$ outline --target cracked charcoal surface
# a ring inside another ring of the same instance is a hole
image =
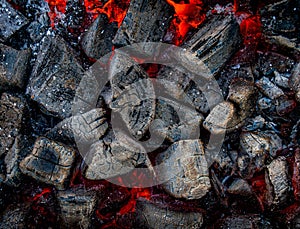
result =
[[[136,209],[137,216],[136,219],[136,228],[194,228],[200,228],[203,223],[203,217],[202,213],[196,212],[173,211],[166,208],[161,208],[152,203],[140,198],[137,200]]]
[[[29,59],[30,61],[31,52],[29,49],[20,51],[14,49],[8,46],[0,44],[0,90],[15,88],[23,89],[28,78],[27,75],[28,75]]]
[[[64,189],[67,187],[75,159],[76,153],[73,149],[62,144],[50,140],[46,138],[41,137],[36,140],[32,153],[25,158],[20,164],[20,168],[23,173],[34,178],[35,179],[42,182],[53,185],[59,190]]]
[[[201,140],[183,140],[177,142],[173,144],[164,152],[159,155],[156,160],[156,164],[162,164],[160,172],[161,176],[173,177],[162,185],[165,190],[171,195],[178,198],[193,199],[200,199],[208,192],[211,187],[210,182],[208,169],[208,165],[204,154],[205,154],[203,146]]]
[[[29,84],[27,87],[27,92],[31,97],[35,101],[39,104],[43,111],[56,117],[63,119],[71,116],[71,112],[72,102],[74,98],[76,89],[81,79],[83,73],[83,69],[76,59],[74,54],[70,47],[66,44],[64,40],[58,36],[54,37],[46,36],[43,41],[30,78]]]

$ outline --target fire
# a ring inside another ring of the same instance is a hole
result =
[[[51,26],[54,27],[57,19],[63,14],[65,13],[66,9],[67,0],[46,0],[47,4],[48,3],[50,10],[50,12],[48,12],[49,17],[51,21]]]
[[[170,37],[169,40],[176,45],[180,45],[183,41],[187,34],[191,29],[196,28],[205,20],[205,14],[203,11],[203,5],[202,1],[198,0],[190,0],[188,4],[183,1],[179,2],[181,3],[176,3],[172,0],[166,0],[170,5],[174,7],[175,13],[174,17],[172,21],[168,32],[167,33],[166,37]]]

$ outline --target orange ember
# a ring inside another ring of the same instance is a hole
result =
[[[175,45],[180,45],[186,36],[189,31],[194,28],[196,28],[204,21],[205,17],[205,13],[203,13],[203,5],[202,1],[198,0],[190,0],[189,3],[184,3],[182,0],[180,3],[176,3],[172,0],[166,0],[170,5],[174,7],[175,13],[175,14],[170,26],[170,30],[172,30],[172,32],[167,32],[173,34],[172,41]]]
[[[48,12],[49,17],[51,21],[51,26],[54,27],[56,21],[60,16],[60,15],[65,13],[66,9],[66,6],[67,0],[46,0],[47,4],[48,3],[50,10],[50,12]]]
[[[258,42],[261,36],[261,25],[260,16],[256,15],[253,15],[243,20],[240,25],[240,31],[244,38],[244,43],[245,45],[249,45],[254,42]]]

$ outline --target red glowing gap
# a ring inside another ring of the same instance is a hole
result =
[[[51,21],[51,26],[54,27],[56,20],[61,17],[61,15],[65,13],[66,9],[66,6],[67,0],[46,0],[47,4],[48,3],[50,10],[50,12],[48,12],[49,17]]]

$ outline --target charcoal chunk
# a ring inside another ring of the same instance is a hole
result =
[[[170,179],[162,185],[165,190],[171,195],[178,198],[193,199],[200,199],[208,192],[211,187],[209,176],[208,166],[204,153],[205,155],[204,149],[200,140],[183,140],[177,142],[173,144],[164,152],[159,155],[156,159],[156,164],[160,164],[161,171],[159,171],[158,176],[168,176]]]
[[[35,101],[39,104],[43,111],[56,117],[63,119],[71,116],[71,112],[72,102],[74,98],[76,89],[79,84],[83,73],[83,69],[76,59],[74,54],[70,47],[66,44],[64,40],[58,36],[54,37],[46,36],[43,39],[39,53],[30,78],[29,84],[27,88],[27,92],[31,97]]]
[[[173,15],[174,15],[174,11],[170,5],[166,2],[162,0],[134,0],[130,1],[130,5],[126,15],[113,41],[114,44],[118,46],[124,46],[129,45],[134,43],[145,42],[157,42],[161,41],[168,28]]]
[[[0,227],[1,229],[12,228],[24,228],[27,226],[26,223],[26,219],[29,214],[29,209],[30,211],[28,204],[19,204],[17,205],[10,205],[4,212],[0,223]]]
[[[170,141],[175,142],[179,140],[194,139],[199,137],[199,126],[203,120],[203,116],[194,110],[184,105],[178,103],[174,101],[161,97],[160,96],[157,100],[155,117],[155,121],[160,120],[160,123],[155,127],[153,127],[153,134],[157,134]]]
[[[43,137],[41,137],[36,140],[32,153],[25,158],[20,164],[20,168],[23,173],[34,178],[35,179],[42,182],[53,185],[59,190],[64,189],[68,186],[68,184],[72,169],[74,164],[76,153],[73,149],[62,144],[55,142]]]
[[[93,180],[97,180],[110,178],[119,175],[125,174],[129,172],[139,165],[149,165],[149,160],[143,147],[127,136],[123,133],[115,129],[114,133],[110,134],[105,138],[95,143],[91,146],[90,150],[87,155],[84,159],[88,166],[84,174],[86,178]]]
[[[112,40],[118,28],[117,24],[113,22],[114,23],[109,23],[107,16],[103,14],[100,14],[97,19],[96,19],[88,30],[84,35],[81,42],[82,47],[86,54],[90,57],[96,59],[98,59],[102,57],[106,54],[112,51],[113,43],[112,45]]]
[[[17,11],[8,3],[4,0],[0,0],[0,22],[1,26],[0,31],[0,40],[4,41],[7,39],[18,30],[22,27],[28,23],[28,21],[22,14]]]
[[[90,228],[91,224],[91,217],[94,211],[95,206],[97,202],[97,197],[95,192],[77,188],[73,190],[59,191],[58,194],[58,200],[61,211],[62,228]]]
[[[161,208],[150,202],[141,198],[137,200],[136,207],[136,214],[137,212],[135,227],[133,228],[200,228],[203,223],[203,214],[199,212],[194,212],[174,211],[167,208]]]
[[[31,54],[30,50],[23,50],[19,51],[12,48],[11,47],[0,44],[0,90],[5,90],[13,88],[23,89],[27,80],[27,72],[29,65],[29,61]]]
[[[284,96],[284,94],[283,90],[278,87],[274,84],[266,77],[262,77],[261,79],[256,82],[257,87],[260,89],[263,94],[272,99],[276,99],[282,96]]]
[[[251,196],[253,193],[250,186],[247,182],[246,180],[242,179],[235,179],[228,188],[227,191],[229,193],[234,195],[238,195],[248,197],[246,196]]]
[[[295,67],[292,72],[292,74],[289,81],[289,86],[294,90],[296,94],[295,95],[296,100],[299,102],[300,102],[300,63],[298,63]]]

